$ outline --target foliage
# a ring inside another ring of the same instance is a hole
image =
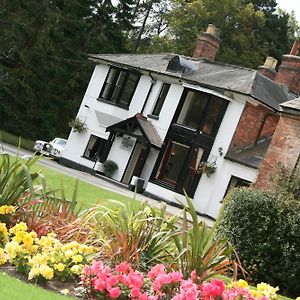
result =
[[[117,163],[112,160],[107,160],[103,163],[104,171],[104,172],[108,172],[106,173],[111,176],[117,169],[118,171],[118,167]]]
[[[287,198],[300,201],[300,168],[299,166],[295,168],[291,175],[288,171],[284,166],[280,165],[279,165],[277,169],[277,171],[274,177],[275,178],[271,178],[271,181],[273,181],[274,188],[276,189],[276,192],[286,198]]]
[[[83,96],[88,81],[94,65],[87,60],[86,53],[113,53],[127,51],[124,47],[124,38],[126,29],[131,28],[129,21],[131,17],[130,6],[131,0],[122,0],[117,6],[106,0],[71,0],[67,1],[57,0],[50,1],[28,0],[3,0],[0,5],[0,23],[1,31],[0,42],[1,46],[0,55],[0,110],[1,128],[18,135],[33,139],[42,137],[46,140],[50,140],[54,136],[65,136],[68,132],[68,127],[65,120],[71,119],[75,115]]]
[[[210,177],[213,173],[214,174],[216,170],[216,163],[214,162],[206,162],[204,161],[200,163],[198,169],[201,173],[202,172],[208,176],[206,177]]]
[[[220,29],[222,42],[217,58],[218,61],[250,67],[255,68],[263,63],[267,55],[271,55],[280,60],[282,55],[288,53],[291,45],[289,38],[288,25],[288,14],[281,12],[279,15],[275,10],[277,4],[274,0],[256,1],[232,0],[217,1],[205,0],[186,1],[178,0],[173,0],[173,8],[167,16],[169,23],[170,32],[175,36],[174,43],[174,48],[175,52],[184,54],[190,56],[193,52],[195,45],[197,35],[204,31],[209,23],[212,23]]]
[[[241,280],[227,285],[220,279],[213,279],[209,282],[199,283],[196,272],[193,272],[187,279],[183,279],[183,274],[176,271],[167,271],[164,265],[160,264],[153,267],[147,274],[143,274],[133,269],[129,263],[125,262],[120,263],[114,268],[104,265],[102,261],[93,261],[92,265],[84,267],[82,278],[82,284],[84,288],[84,294],[87,299],[127,299],[156,300],[161,298],[166,299],[180,300],[181,299],[194,300],[198,299],[200,300],[209,299],[214,300],[221,299],[232,300],[236,299],[253,300],[258,299],[273,300],[277,299],[276,293],[278,289],[264,283],[257,285],[257,290],[250,290],[246,281]]]
[[[164,206],[160,209],[153,208],[146,203],[136,203],[135,201],[125,204],[112,200],[108,200],[109,203],[114,203],[114,208],[104,205],[98,205],[84,212],[84,218],[88,221],[95,224],[91,232],[89,242],[94,245],[100,248],[100,257],[118,263],[123,261],[127,261],[146,269],[153,264],[170,260],[171,256],[170,253],[173,249],[170,238],[176,217],[169,218],[165,217],[166,207]]]
[[[39,173],[34,173],[29,170],[35,162],[36,162],[38,158],[30,158],[24,161],[19,157],[13,158],[8,154],[0,154],[0,205],[15,205],[21,196],[27,191],[34,193],[34,187],[33,182],[40,176]]]
[[[230,270],[234,270],[234,263],[231,258],[232,249],[226,241],[221,239],[216,241],[214,239],[214,228],[209,229],[203,221],[198,222],[198,216],[190,198],[185,194],[186,199],[188,206],[183,209],[183,227],[173,238],[177,249],[176,258],[180,270],[186,278],[194,269],[198,275],[201,281],[206,280],[219,274],[228,274]],[[188,230],[188,221],[187,212],[190,216],[192,221],[191,228]]]
[[[74,132],[79,132],[77,133],[85,132],[87,130],[87,126],[85,122],[83,121],[78,117],[76,117],[76,118],[70,121],[68,125],[69,125],[70,128],[73,128]]]
[[[243,265],[249,274],[252,282],[266,281],[275,286],[278,286],[282,292],[291,296],[295,296],[300,294],[299,280],[300,280],[300,257],[297,249],[300,249],[300,202],[283,197],[275,191],[262,191],[254,189],[245,188],[232,191],[224,201],[224,207],[219,221],[218,230],[218,236],[226,238],[233,244],[240,258]]]
[[[0,131],[0,151],[3,150],[2,142],[7,143],[18,147],[19,146],[24,149],[31,151],[32,151],[33,145],[34,145],[34,141],[18,137],[5,131],[1,130]]]

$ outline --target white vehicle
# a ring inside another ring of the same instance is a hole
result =
[[[34,146],[33,149],[37,154],[45,154],[43,155],[49,156],[55,159],[59,159],[61,157],[64,150],[66,146],[67,141],[66,139],[58,138],[54,138],[52,141],[48,142],[42,140],[38,140],[36,141]]]

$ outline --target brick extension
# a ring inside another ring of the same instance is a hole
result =
[[[276,173],[276,169],[279,163],[283,165],[290,173],[295,166],[300,153],[300,115],[295,115],[283,113],[279,121],[267,153],[260,167],[260,171],[255,184],[255,187],[263,188],[267,188],[271,187],[271,183],[270,179],[272,179]]]

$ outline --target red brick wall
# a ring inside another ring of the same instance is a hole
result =
[[[195,49],[193,55],[194,58],[205,58],[209,60],[214,60],[218,51],[220,44],[221,41],[219,39],[208,33],[203,33],[203,35],[199,37],[198,38]]]
[[[286,85],[289,89],[290,90],[295,93],[300,93],[300,57],[298,56],[288,55],[284,55],[283,58],[282,62],[276,77],[275,80],[278,83]]]
[[[272,136],[279,120],[279,116],[269,109],[261,105],[255,106],[251,104],[247,103],[246,104],[240,119],[236,130],[230,145],[230,150],[238,149],[247,146],[254,145],[256,141],[265,137]]]
[[[288,169],[291,172],[296,164],[298,158],[300,153],[300,116],[294,116],[283,114],[279,120],[278,125],[274,134],[272,140],[265,157],[260,167],[259,174],[255,184],[256,187],[264,188],[268,188],[271,184],[270,179],[275,175],[276,171],[276,166],[280,163]]]

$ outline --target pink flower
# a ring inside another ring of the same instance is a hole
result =
[[[210,282],[204,283],[199,286],[202,296],[206,299],[214,298],[222,296],[222,295],[225,290],[225,284],[222,280],[216,279],[214,279]]]
[[[141,292],[138,298],[138,300],[148,300],[148,296],[146,294],[142,293]]]
[[[179,282],[181,281],[183,277],[182,273],[178,272],[171,272],[167,275],[169,275],[171,282]]]
[[[119,263],[121,264],[116,265],[115,270],[118,272],[127,274],[128,273],[132,270],[131,265],[131,264],[125,261],[126,262]]]
[[[132,287],[141,288],[144,282],[144,278],[142,274],[136,271],[131,271],[130,273],[129,271],[128,277],[130,282],[130,286],[128,287]]]
[[[119,297],[121,293],[121,291],[119,287],[113,287],[115,288],[111,288],[108,292],[109,292],[109,297],[114,299]]]
[[[151,281],[155,280],[155,279],[158,275],[159,274],[164,273],[165,269],[165,266],[162,264],[158,264],[151,268],[151,270],[147,273],[149,274],[147,274],[149,278]]]
[[[223,292],[223,299],[226,300],[237,300],[241,299],[250,300],[255,300],[255,299],[252,295],[248,289],[244,288],[236,287],[234,287],[229,290]],[[269,298],[265,299],[266,300]]]
[[[118,281],[118,280],[117,276],[113,275],[112,275],[110,276],[106,279],[107,290],[108,289],[109,289],[116,285],[117,285]]]
[[[100,261],[93,261],[91,266],[90,269],[93,274],[97,274],[99,271],[103,269],[103,263]]]
[[[130,296],[133,298],[138,298],[140,296],[141,292],[139,288],[137,288],[135,287],[131,289]]]
[[[106,287],[106,285],[105,280],[98,278],[93,282],[93,286],[95,290],[100,291],[104,291]]]

